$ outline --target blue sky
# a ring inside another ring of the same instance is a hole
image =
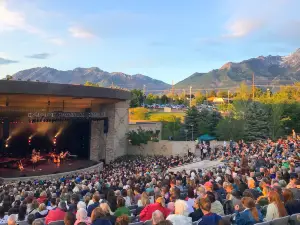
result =
[[[299,12],[300,0],[190,0],[186,1],[168,0],[87,0],[0,0],[0,77],[30,68],[47,66],[62,70],[71,70],[77,67],[96,67],[111,72],[122,72],[130,74],[140,73],[170,83],[173,79],[175,83],[196,72],[206,72],[220,67],[228,61],[237,61],[261,55],[287,55],[300,47],[300,17]]]

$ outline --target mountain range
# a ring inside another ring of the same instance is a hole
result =
[[[195,73],[174,85],[176,89],[187,89],[190,85],[194,88],[230,88],[237,86],[243,81],[251,85],[253,73],[255,77],[255,84],[259,86],[267,86],[291,84],[300,80],[300,49],[287,56],[261,56],[238,62],[229,62],[225,64],[220,68],[206,73]],[[83,84],[87,81],[100,84],[100,86],[107,87],[113,85],[129,89],[143,89],[145,84],[147,92],[158,90],[166,90],[171,88],[171,85],[159,80],[153,79],[147,76],[141,74],[131,75],[119,72],[114,72],[110,73],[102,70],[96,67],[86,68],[76,68],[73,70],[62,71],[47,67],[39,67],[20,71],[13,75],[13,79],[30,80],[34,81],[60,83],[79,84]]]
[[[177,88],[184,88],[191,86],[194,88],[224,88],[237,86],[243,81],[251,85],[252,83],[253,74],[255,79],[255,85],[260,86],[265,86],[280,85],[291,84],[300,80],[300,49],[297,49],[295,52],[287,56],[261,56],[236,63],[232,62],[225,63],[221,68],[213,70],[207,73],[195,73],[183,80],[179,82],[174,86]]]
[[[103,87],[116,86],[123,88],[130,89],[143,89],[145,84],[146,91],[160,90],[164,90],[168,89],[172,86],[163,82],[141,74],[131,75],[119,72],[114,72],[110,73],[102,70],[96,67],[86,68],[75,68],[74,70],[62,71],[47,67],[38,67],[21,71],[20,71],[13,75],[13,79],[28,80],[35,81],[56,83],[75,84],[83,84],[87,81],[98,84]]]

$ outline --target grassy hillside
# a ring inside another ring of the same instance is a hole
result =
[[[185,113],[183,112],[153,112],[149,112],[147,116],[148,120],[153,121],[167,121],[172,122],[172,117],[174,116],[180,118],[183,123]]]

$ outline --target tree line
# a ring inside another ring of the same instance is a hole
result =
[[[292,86],[286,87],[282,87],[273,94],[269,89],[263,91],[262,89],[255,88],[254,97],[251,89],[243,83],[237,91],[232,103],[219,105],[219,111],[213,111],[203,110],[200,112],[195,108],[187,109],[184,126],[187,127],[191,123],[195,123],[194,127],[199,128],[194,130],[196,136],[206,133],[214,135],[221,140],[242,140],[250,141],[270,138],[274,140],[280,137],[291,134],[292,130],[296,132],[300,132],[300,83],[296,83]]]
[[[283,86],[274,93],[268,89],[263,90],[259,88],[254,88],[254,100],[252,90],[246,84],[242,83],[235,93],[230,96],[232,99],[230,102],[219,105],[217,110],[203,108],[199,110],[196,107],[192,107],[185,112],[184,122],[174,116],[170,115],[167,119],[162,118],[162,121],[169,134],[176,140],[194,139],[203,134],[209,134],[216,137],[221,140],[238,140],[242,139],[248,141],[270,138],[274,140],[282,136],[291,134],[293,128],[296,132],[300,132],[300,83],[296,83],[292,86],[287,87]],[[206,99],[206,96],[194,94],[196,100],[201,103]],[[132,92],[143,97],[143,93],[135,90]],[[141,104],[145,99],[140,97]],[[138,103],[130,105],[135,107]],[[149,99],[154,99],[151,94]],[[141,111],[138,107],[135,111]],[[142,115],[147,115],[145,111]]]

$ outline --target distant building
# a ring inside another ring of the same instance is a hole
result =
[[[209,103],[214,104],[221,104],[225,103],[224,99],[219,97],[210,97],[207,99]]]

